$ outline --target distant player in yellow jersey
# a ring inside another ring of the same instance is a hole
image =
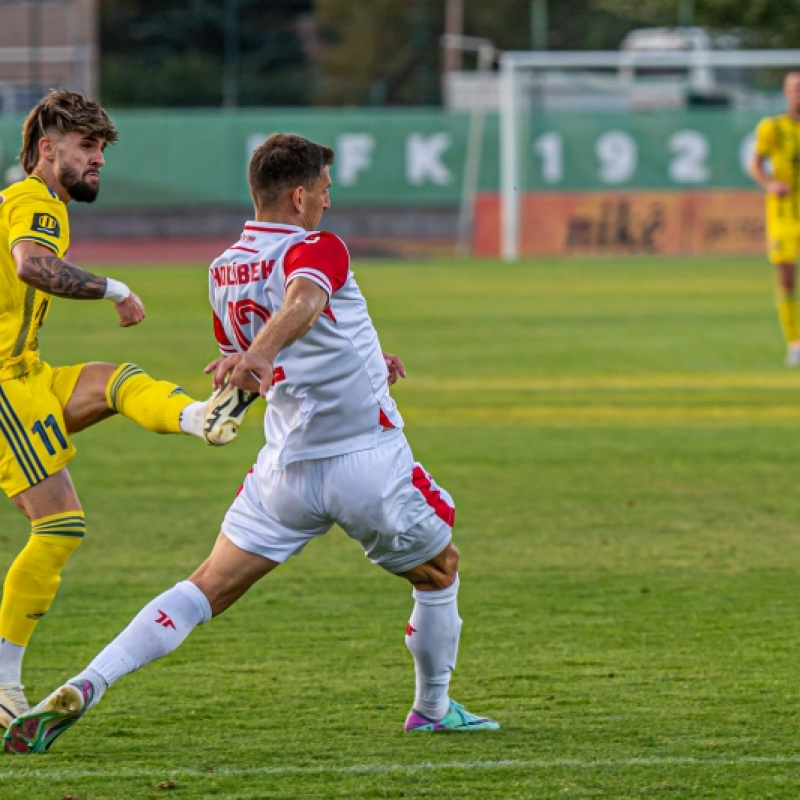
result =
[[[787,345],[787,366],[800,366],[800,310],[797,297],[797,262],[800,251],[800,72],[791,72],[785,76],[783,92],[788,106],[785,114],[763,119],[757,127],[754,152],[749,165],[750,174],[766,193],[766,222],[769,260],[775,265],[777,274],[777,307],[782,329]]]
[[[31,522],[31,537],[6,573],[0,609],[0,727],[5,727],[27,707],[21,680],[23,654],[38,621],[49,609],[58,588],[62,568],[85,534],[84,512],[66,467],[76,453],[70,435],[119,412],[153,432],[194,434],[217,446],[233,439],[244,412],[235,389],[204,402],[196,402],[174,384],[155,380],[134,364],[91,363],[55,368],[40,359],[37,338],[55,296],[75,300],[111,299],[122,327],[138,325],[146,315],[142,301],[121,282],[90,273],[64,259],[69,243],[68,201],[93,202],[97,195],[106,146],[117,141],[118,133],[102,107],[79,94],[55,89],[40,101],[25,119],[20,160],[27,178],[0,191],[0,487]]]

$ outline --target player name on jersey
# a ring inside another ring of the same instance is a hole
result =
[[[211,273],[216,287],[220,287],[246,284],[267,279],[273,271],[275,264],[275,259],[245,263],[235,263],[211,267]]]

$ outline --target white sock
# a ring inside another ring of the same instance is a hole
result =
[[[413,706],[416,711],[433,720],[439,720],[446,714],[449,706],[448,690],[451,672],[455,667],[462,620],[458,616],[457,599],[459,580],[457,575],[456,580],[448,589],[436,591],[421,591],[414,589],[412,593],[415,604],[406,632],[406,644],[415,659],[416,692]]]
[[[0,639],[0,684],[21,684],[21,677],[22,663],[26,648],[23,646],[16,645],[5,639]]]
[[[104,678],[95,670],[89,666],[80,673],[69,680],[68,683],[83,680],[88,680],[92,685],[95,691],[86,709],[87,711],[92,708],[97,704],[108,687],[108,685]]]
[[[182,581],[153,600],[140,611],[123,632],[95,657],[85,670],[72,679],[87,679],[95,686],[96,694],[92,705],[96,704],[103,692],[118,679],[175,650],[196,627],[211,620],[211,609],[207,599],[201,590],[189,581]]]
[[[179,422],[180,428],[184,433],[202,438],[205,421],[205,416],[207,401],[194,401],[186,406],[181,412]]]

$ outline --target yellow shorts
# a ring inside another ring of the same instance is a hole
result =
[[[780,222],[772,222],[768,220],[767,230],[768,246],[768,257],[771,264],[796,263],[800,254],[800,226],[793,224],[788,224]]]
[[[0,382],[0,487],[10,498],[66,467],[77,451],[67,433],[64,417],[64,410],[75,389],[84,364],[67,367],[51,367],[48,363],[40,362],[24,375]]]

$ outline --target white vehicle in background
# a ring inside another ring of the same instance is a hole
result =
[[[621,75],[631,80],[647,78],[670,80],[675,79],[684,80],[695,89],[711,89],[715,84],[713,72],[708,63],[706,56],[712,48],[712,41],[708,31],[699,27],[679,28],[671,28],[661,27],[637,29],[628,33],[621,43],[620,50],[622,54],[620,70]],[[663,65],[655,66],[641,66],[639,56],[644,53],[648,54],[659,53],[663,58]],[[688,68],[682,64],[675,63],[674,55],[691,52],[696,54],[696,61]]]
[[[745,79],[744,71],[736,68],[715,69],[711,65],[710,53],[715,50],[740,50],[740,39],[732,34],[715,34],[701,27],[655,27],[636,29],[627,34],[620,45],[619,77],[644,86],[644,92],[664,90],[680,94],[680,100],[690,105],[707,105],[726,106],[732,103],[731,89],[743,88]],[[668,105],[679,104],[677,95]],[[686,54],[691,54],[687,65]]]

